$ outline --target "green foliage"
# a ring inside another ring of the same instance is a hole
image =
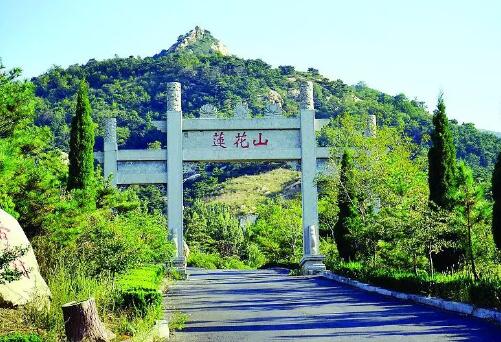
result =
[[[21,69],[17,68],[5,72],[0,59],[0,138],[11,137],[15,130],[25,127],[34,117],[35,100],[34,96],[34,87],[32,83],[25,81],[21,81],[17,80],[21,74]]]
[[[148,215],[138,209],[116,216],[108,209],[100,209],[73,216],[68,212],[61,212],[48,218],[46,224],[49,228],[49,235],[34,240],[40,263],[50,262],[48,255],[55,259],[60,251],[68,256],[70,261],[78,262],[85,259],[85,268],[88,274],[93,275],[104,273],[121,273],[132,267],[142,263],[166,263],[170,261],[174,253],[174,247],[167,241],[166,220],[160,213]]]
[[[251,244],[248,250],[253,263],[262,264],[264,255],[267,265],[289,265],[299,263],[302,253],[302,238],[301,203],[299,199],[288,200],[279,197],[265,201],[259,206],[257,212],[258,218],[255,224],[248,227],[246,235]]]
[[[41,337],[37,334],[33,333],[11,333],[11,334],[0,336],[0,342],[41,342],[43,341]]]
[[[22,274],[22,272],[18,270],[14,267],[12,267],[12,262],[23,256],[26,253],[27,249],[18,247],[19,248],[7,248],[0,252],[0,285],[2,285],[14,281],[19,280]]]
[[[430,201],[434,202],[437,206],[447,209],[453,209],[454,203],[451,197],[456,190],[455,178],[456,164],[456,153],[451,130],[445,111],[445,106],[442,94],[438,100],[437,108],[434,113],[433,120],[434,129],[431,137],[432,145],[428,153],[429,169],[428,179],[430,192]]]
[[[247,265],[236,256],[231,256],[223,257],[216,253],[205,253],[194,250],[195,251],[191,251],[188,260],[188,266],[201,268],[208,269],[251,269],[251,266]]]
[[[352,154],[347,149],[343,154],[341,164],[340,179],[339,183],[340,189],[338,195],[338,202],[339,214],[337,222],[334,228],[334,237],[340,257],[345,261],[354,260],[356,250],[351,240],[350,231],[352,230],[351,225],[357,224],[357,219],[358,217],[356,204],[357,200],[357,195],[355,192],[353,181],[353,167]]]
[[[235,214],[225,205],[219,204],[206,204],[205,202],[198,200],[185,212],[185,235],[190,244],[193,248],[205,253],[216,253],[223,257],[236,256],[242,255],[244,239],[244,233]]]
[[[433,119],[434,129],[431,136],[432,145],[428,153],[428,161],[429,167],[428,176],[428,180],[430,195],[429,200],[439,207],[448,210],[453,210],[455,203],[453,197],[457,190],[457,179],[456,174],[457,170],[456,159],[456,153],[451,128],[445,112],[445,106],[443,98],[441,94],[438,100],[437,108],[434,113]],[[445,269],[457,266],[462,257],[460,249],[448,248],[437,254],[436,258],[438,269]],[[453,234],[441,237],[454,241],[459,240],[459,236]]]
[[[160,288],[165,274],[164,268],[160,266],[151,265],[153,266],[144,266],[139,268],[133,269],[122,275],[117,279],[118,295],[116,302],[121,309],[126,310],[137,316],[145,317],[148,313],[151,307],[161,307],[163,298]]]
[[[69,159],[69,171],[67,187],[69,190],[76,189],[91,189],[94,185],[94,156],[93,152],[94,146],[94,126],[91,115],[91,108],[88,96],[88,86],[85,81],[81,81],[77,97],[77,101],[75,115],[72,120],[71,126]],[[94,199],[89,198],[90,202]]]
[[[183,329],[184,329],[185,325],[189,318],[188,314],[177,311],[174,311],[171,316],[169,322],[169,328],[173,330],[174,331],[179,331]]]
[[[8,108],[16,122],[0,136],[0,206],[16,217],[31,240],[40,266],[41,273],[47,281],[52,293],[52,306],[41,309],[40,302],[24,309],[28,330],[36,329],[46,341],[59,341],[64,339],[64,325],[60,308],[63,303],[95,297],[100,316],[108,327],[120,334],[139,335],[150,329],[154,322],[162,314],[160,306],[152,306],[138,311],[130,310],[119,310],[116,301],[119,295],[114,276],[133,267],[150,263],[168,264],[172,259],[174,248],[167,240],[166,219],[160,212],[148,206],[149,202],[140,199],[135,189],[118,190],[102,179],[98,173],[86,189],[74,189],[66,192],[67,170],[65,156],[59,149],[54,147],[54,140],[49,129],[34,126],[28,119],[33,113],[34,96],[29,91],[30,83],[20,83],[14,79],[1,78],[0,109]],[[15,278],[12,270],[3,267],[19,255],[18,250],[0,255],[0,275],[8,281]],[[88,205],[89,191],[95,196],[96,207]],[[145,280],[152,275],[146,272],[141,275]],[[84,109],[88,107],[84,101],[80,101]],[[24,96],[25,100],[15,100]]]
[[[494,203],[493,207],[492,226],[492,231],[497,248],[501,250],[501,153],[500,151],[498,158],[492,177],[492,192]]]
[[[501,309],[501,283],[499,278],[493,278],[487,277],[475,282],[472,277],[461,273],[452,274],[450,275],[438,274],[432,277],[424,273],[416,274],[396,269],[380,268],[368,267],[360,262],[352,262],[350,263],[335,263],[328,265],[329,269],[333,270],[335,273],[375,285],[398,291],[442,298],[469,303],[483,307]]]
[[[419,204],[426,204],[428,196],[426,182],[425,164],[422,150],[396,129],[383,127],[379,128],[376,137],[364,137],[365,120],[346,114],[334,120],[321,133],[321,139],[332,146],[334,170],[340,170],[320,182],[322,188],[320,193],[326,206],[336,204],[332,201],[325,198],[336,196],[338,200],[337,206],[340,213],[349,219],[335,221],[334,233],[329,236],[335,239],[336,229],[349,227],[349,231],[338,230],[343,238],[349,233],[348,238],[343,243],[350,242],[351,258],[370,260],[375,264],[380,256],[388,260],[387,252],[400,240],[402,227],[414,227],[416,220],[423,216]],[[353,151],[350,159],[346,154],[340,161],[337,156],[348,149]],[[321,209],[321,217],[324,221],[329,218],[328,224],[334,220],[322,212],[329,209]],[[343,165],[343,158],[346,165],[350,165],[349,172],[345,173],[347,167]],[[343,253],[338,246],[339,255]],[[399,258],[395,252],[392,257]]]

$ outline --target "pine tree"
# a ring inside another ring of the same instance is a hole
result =
[[[498,249],[501,249],[501,152],[500,152],[497,160],[493,174],[492,181],[492,189],[494,204],[493,208],[492,229],[493,234],[495,243]]]
[[[334,237],[340,257],[344,260],[347,261],[353,260],[355,256],[355,249],[352,241],[350,237],[350,228],[353,221],[357,216],[356,208],[354,202],[356,199],[353,183],[353,158],[351,152],[345,151],[342,158],[340,174],[340,184],[338,196],[338,207],[339,209],[338,220],[335,225],[334,230]]]
[[[445,111],[444,96],[440,95],[438,101],[437,108],[434,112],[433,120],[434,130],[431,135],[432,145],[428,153],[429,169],[428,179],[430,194],[429,199],[439,207],[450,210],[455,205],[451,195],[456,191],[455,177],[456,163],[456,153],[451,130]]]
[[[69,174],[67,186],[68,190],[75,189],[82,189],[87,190],[91,188],[94,180],[94,157],[93,153],[94,143],[94,124],[91,115],[91,108],[88,96],[88,84],[82,79],[78,92],[77,97],[76,111],[71,123],[69,162]]]

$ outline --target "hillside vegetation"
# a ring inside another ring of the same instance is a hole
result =
[[[68,147],[69,123],[75,104],[75,94],[81,79],[86,78],[90,86],[90,97],[95,122],[101,124],[103,117],[116,116],[120,127],[118,134],[121,147],[145,147],[151,142],[159,140],[165,145],[164,135],[150,129],[149,120],[165,118],[165,87],[167,82],[178,81],[182,84],[182,108],[185,116],[199,116],[198,111],[203,104],[209,103],[218,107],[220,116],[230,116],[237,102],[246,101],[253,114],[261,113],[268,100],[272,100],[281,104],[286,116],[298,114],[297,96],[300,82],[304,80],[314,80],[314,95],[318,118],[332,118],[344,113],[361,116],[369,114],[377,114],[379,126],[392,126],[401,129],[417,143],[428,147],[431,128],[431,117],[424,103],[401,94],[392,96],[368,87],[363,83],[351,86],[340,80],[331,80],[323,76],[314,67],[305,72],[298,71],[292,66],[281,66],[274,68],[262,60],[251,60],[223,54],[215,47],[220,42],[207,32],[195,34],[192,30],[169,49],[152,57],[141,58],[132,56],[125,58],[117,57],[103,61],[89,60],[85,65],[73,65],[67,68],[54,67],[32,80],[35,85],[36,95],[42,99],[42,103],[37,109],[37,124],[50,126],[55,135],[55,143],[64,149]],[[453,133],[457,149],[458,158],[465,160],[473,167],[477,175],[487,178],[485,169],[491,171],[498,151],[501,146],[501,139],[476,129],[473,124],[458,124],[453,121]],[[182,43],[190,34],[195,36],[187,43]],[[102,124],[97,131],[98,137],[102,135]],[[101,148],[102,140],[98,139],[96,147]]]

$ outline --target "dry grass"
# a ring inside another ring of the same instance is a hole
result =
[[[24,311],[23,309],[16,309],[0,308],[0,336],[14,332],[27,332],[25,333],[33,332],[37,332],[37,329],[26,321]]]
[[[300,172],[284,169],[277,169],[259,175],[245,176],[230,179],[223,183],[217,194],[209,199],[212,202],[225,204],[236,210],[241,214],[254,213],[258,204],[267,198],[282,192],[286,186],[298,180],[300,176]]]

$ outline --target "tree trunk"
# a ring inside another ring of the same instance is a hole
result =
[[[476,271],[474,255],[472,243],[472,238],[471,233],[472,229],[471,218],[471,208],[469,204],[467,204],[467,221],[468,243],[469,253],[468,253],[470,257],[471,267],[475,282],[479,280],[479,277]]]
[[[63,305],[62,308],[65,325],[65,331],[68,341],[73,342],[87,341],[98,342],[105,342],[109,341],[115,337],[113,333],[105,328],[99,317],[94,299],[92,298],[81,302],[71,302]]]

